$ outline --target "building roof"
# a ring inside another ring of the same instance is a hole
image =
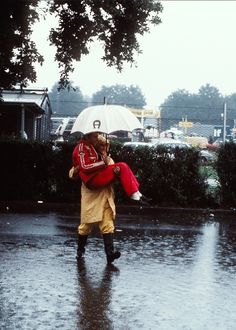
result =
[[[35,108],[39,112],[44,113],[44,103],[47,98],[48,98],[46,90],[3,90],[1,93],[1,106],[14,105],[28,105],[31,107]]]
[[[190,128],[188,128],[188,134],[197,134],[197,135],[205,137],[214,136],[214,129],[215,125],[204,124],[196,123]]]

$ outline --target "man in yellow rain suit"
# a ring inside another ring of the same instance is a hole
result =
[[[83,256],[85,252],[85,246],[89,235],[94,225],[98,226],[103,237],[104,242],[104,246],[108,264],[112,263],[116,259],[118,259],[121,255],[119,251],[114,251],[113,237],[114,231],[114,222],[116,214],[116,209],[114,199],[114,192],[112,184],[95,190],[88,189],[82,181],[81,188],[81,220],[78,229],[78,240],[77,259],[80,260]],[[107,164],[114,164],[114,161],[107,155],[109,147],[109,142],[102,136],[98,134],[98,139],[94,146],[99,154],[106,160]],[[79,169],[72,167],[69,174],[70,178],[76,178]],[[119,176],[119,166],[113,170]]]

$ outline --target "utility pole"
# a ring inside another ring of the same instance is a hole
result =
[[[25,137],[25,109],[24,104],[21,104],[21,129],[20,134],[22,139],[26,138]]]
[[[224,102],[224,106],[223,119],[223,143],[225,143],[226,139],[226,122],[227,106],[226,102]]]
[[[58,116],[59,112],[59,103],[60,93],[61,92],[57,91],[56,98],[56,113]]]

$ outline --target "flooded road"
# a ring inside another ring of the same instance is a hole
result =
[[[76,264],[76,228],[78,220],[77,215],[54,213],[24,214],[1,213],[0,220],[0,329],[25,329],[34,330],[61,329],[65,330],[88,329],[142,329],[179,330],[236,329],[236,217],[196,216],[187,213],[183,216],[161,214],[157,217],[131,216],[118,216],[115,237],[115,244],[122,254],[121,258],[114,263],[115,267],[107,268],[102,239],[96,230],[88,240],[84,263]]]

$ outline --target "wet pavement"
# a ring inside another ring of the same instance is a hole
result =
[[[96,230],[89,239],[84,262],[78,265],[76,261],[76,228],[79,215],[68,212],[40,213],[0,213],[0,329],[25,329],[34,330],[61,329],[65,330],[88,329],[142,329],[179,330],[236,329],[236,217],[220,215],[169,214],[161,213],[156,216],[122,215],[117,217],[117,230],[115,234],[115,244],[122,252],[121,258],[114,263],[114,268],[107,268],[102,239]]]

